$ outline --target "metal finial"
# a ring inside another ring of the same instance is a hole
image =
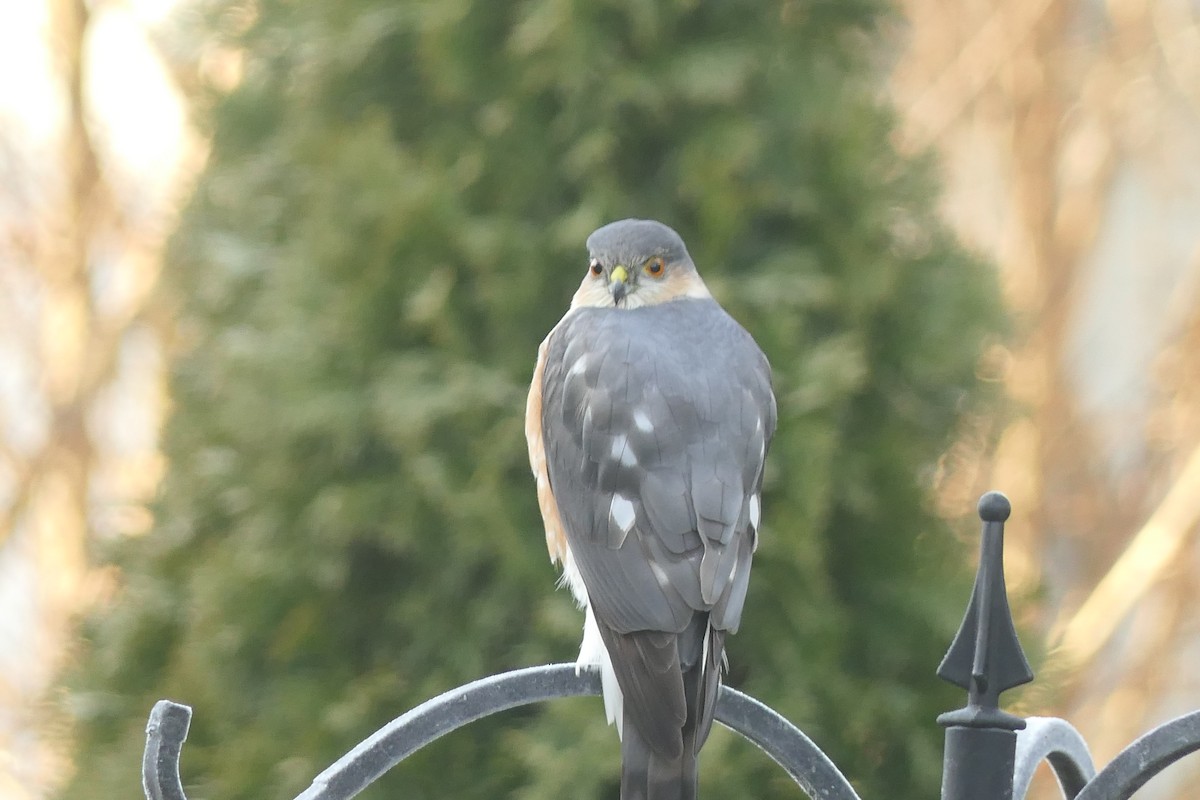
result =
[[[1008,498],[1002,493],[998,491],[990,491],[981,496],[978,505],[978,514],[983,522],[1006,522],[1011,513],[1011,504]]]
[[[981,555],[972,595],[962,624],[937,672],[940,677],[968,691],[967,707],[939,716],[939,722],[946,726],[993,727],[1015,730],[1024,728],[1024,720],[999,710],[998,699],[1001,692],[1032,680],[1033,674],[1019,642],[1008,603],[1003,568],[1003,542],[1004,522],[1012,511],[1008,499],[1001,492],[989,492],[980,499],[978,510],[983,523]]]

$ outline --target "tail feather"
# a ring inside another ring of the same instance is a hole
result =
[[[627,716],[621,741],[622,769],[620,800],[697,800],[697,768],[695,738],[695,727],[690,724],[685,728],[682,752],[675,758],[665,757],[653,751]]]
[[[701,664],[698,668],[700,673],[695,684],[685,678],[685,688],[690,685],[695,685],[699,695],[694,703],[689,701],[689,709],[695,707],[695,713],[692,718],[696,721],[695,750],[699,750],[708,738],[715,715],[715,710],[718,699],[723,668],[725,632],[709,627],[706,633]]]
[[[697,800],[697,756],[711,729],[720,684],[725,632],[711,628],[707,614],[697,614],[686,628],[677,634],[648,631],[620,634],[599,626],[609,652],[616,648],[618,654],[611,659],[617,674],[622,691],[622,757],[621,800]]]

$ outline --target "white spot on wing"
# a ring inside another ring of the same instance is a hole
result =
[[[587,356],[585,355],[577,359],[573,364],[568,372],[568,377],[578,376],[586,370],[587,364]]]
[[[757,530],[760,523],[760,517],[761,511],[759,494],[752,495],[749,501],[749,518],[751,526]]]
[[[659,564],[652,560],[648,561],[650,568],[660,586],[666,587],[669,583],[669,577]]]
[[[648,415],[641,409],[634,410],[633,419],[634,424],[638,430],[644,433],[649,433],[653,431],[653,425]]]
[[[611,458],[620,462],[622,466],[631,467],[637,464],[636,456],[633,451],[628,445],[628,438],[622,434],[613,439],[610,454]]]
[[[613,438],[610,450],[610,455],[611,459],[616,460],[620,459],[627,445],[627,437],[623,435],[618,435]]]
[[[636,517],[634,506],[630,500],[618,494],[613,496],[610,506],[610,515],[613,521],[627,534],[633,527]]]

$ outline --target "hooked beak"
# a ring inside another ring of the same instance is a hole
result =
[[[626,296],[629,288],[628,281],[628,272],[624,266],[618,265],[611,271],[610,276],[609,290],[614,300],[614,305],[619,305]]]

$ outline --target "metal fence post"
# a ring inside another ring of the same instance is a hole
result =
[[[1007,498],[999,492],[989,492],[981,498],[978,509],[983,525],[980,561],[972,595],[962,624],[938,670],[938,676],[968,691],[966,707],[940,715],[937,722],[946,728],[944,752],[942,800],[1012,800],[1017,731],[1025,728],[1025,720],[999,710],[999,693],[1032,680],[1033,675],[1018,640],[1008,603],[1003,571],[1003,528],[1012,508]]]

